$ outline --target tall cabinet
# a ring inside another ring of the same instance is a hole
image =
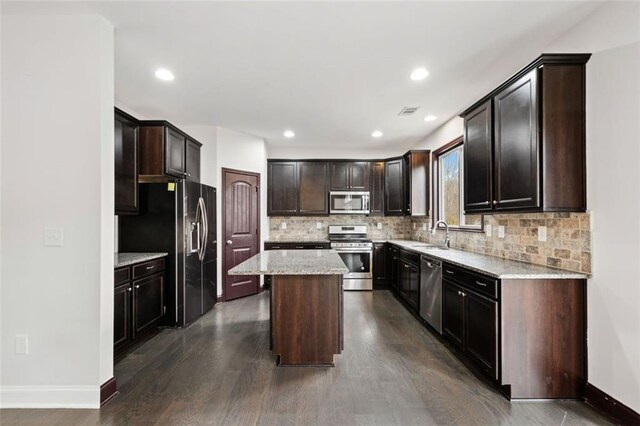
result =
[[[465,181],[464,202],[464,213],[524,211],[584,211],[586,207],[585,105],[585,66],[590,54],[543,54],[493,91],[463,112],[465,153],[464,160]]]

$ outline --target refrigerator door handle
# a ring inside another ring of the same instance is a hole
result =
[[[203,198],[199,197],[198,206],[200,210],[200,217],[203,222],[203,232],[201,238],[202,238],[202,242],[200,246],[199,258],[201,262],[204,259],[206,251],[208,230],[208,219],[206,211],[206,205]],[[199,236],[200,238],[200,231]]]

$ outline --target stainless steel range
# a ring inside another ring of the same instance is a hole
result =
[[[343,285],[345,290],[372,290],[373,286],[373,270],[372,266],[373,250],[373,245],[371,240],[367,236],[367,225],[329,225],[329,238],[331,242],[331,248],[338,253],[348,268],[350,273],[345,274],[343,280]]]

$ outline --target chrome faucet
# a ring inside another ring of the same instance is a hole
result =
[[[445,237],[444,246],[448,248],[450,248],[450,241],[449,226],[444,220],[440,220],[438,221],[437,221],[432,230],[432,234],[435,235],[439,225],[442,224],[445,226]]]

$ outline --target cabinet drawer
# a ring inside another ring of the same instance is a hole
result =
[[[415,265],[419,265],[420,261],[419,255],[414,253],[403,250],[400,250],[400,258]]]
[[[130,268],[128,267],[123,267],[125,268],[120,268],[115,270],[114,273],[114,285],[117,286],[127,282],[131,280],[130,272]]]
[[[470,289],[493,298],[498,299],[498,279],[479,274],[462,268],[445,263],[443,267],[443,277],[463,285]]]
[[[160,271],[164,270],[165,266],[165,259],[164,258],[160,259],[157,259],[137,265],[133,266],[133,278],[135,279],[144,276],[160,272]]]

